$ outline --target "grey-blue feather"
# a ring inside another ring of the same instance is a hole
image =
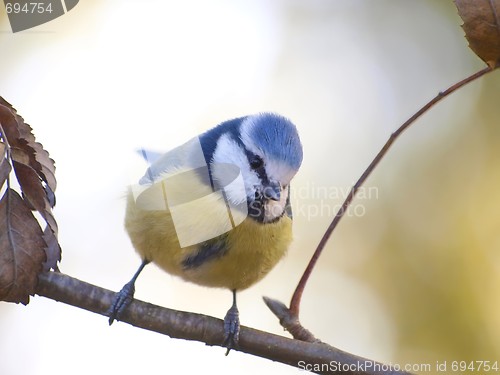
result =
[[[273,113],[262,113],[254,116],[254,121],[255,125],[251,128],[251,137],[254,141],[257,147],[264,151],[268,155],[278,160],[286,161],[292,168],[298,170],[302,162],[303,156],[302,146],[295,125],[288,119],[280,115]]]

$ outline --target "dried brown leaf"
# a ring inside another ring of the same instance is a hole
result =
[[[5,107],[13,108],[13,106],[2,97],[0,95],[0,105],[7,106]]]
[[[40,179],[36,172],[29,166],[13,160],[14,167],[18,181],[22,189],[23,195],[28,208],[39,212],[47,224],[44,234],[44,238],[47,243],[46,250],[47,259],[44,265],[44,270],[57,269],[57,263],[61,258],[61,250],[59,244],[57,243],[58,227],[51,210],[51,206],[45,188],[40,184]]]
[[[20,137],[19,128],[18,130],[17,124],[15,120],[15,116],[10,108],[0,104],[0,123],[5,134],[1,135],[6,138],[11,146],[15,146],[17,141]]]
[[[45,220],[49,228],[54,234],[57,238],[58,232],[58,226],[56,221],[53,215],[51,210],[47,210],[41,213]]]
[[[29,165],[30,160],[29,155],[25,150],[17,147],[11,146],[11,157],[13,160],[26,165]]]
[[[15,116],[18,123],[18,126],[21,138],[26,140],[29,144],[35,143],[35,138],[32,132],[33,129],[32,129],[30,125],[25,123],[23,117],[17,114],[16,110],[12,108],[13,111]]]
[[[464,22],[463,27],[470,48],[484,61],[492,68],[500,67],[500,0],[455,0],[455,4],[458,10],[460,16]]]
[[[35,142],[32,145],[35,151],[35,158],[40,166],[40,169],[36,171],[41,175],[42,178],[50,188],[52,192],[55,192],[57,185],[55,174],[55,163],[53,159],[49,157],[49,153],[43,148],[42,144]]]
[[[1,189],[7,178],[11,170],[11,167],[9,162],[6,156],[6,147],[4,143],[0,142],[0,189]]]
[[[38,277],[46,258],[44,249],[46,245],[41,228],[32,213],[18,193],[9,188],[0,201],[0,300],[11,302],[27,304],[29,300],[29,296],[34,294]]]
[[[46,249],[45,247],[46,257],[46,261],[43,266],[44,271],[49,271],[49,269],[58,270],[57,263],[61,260],[62,252],[61,248],[57,240],[58,233],[58,229],[57,224],[55,220],[51,211],[48,210],[44,212],[43,211],[42,215],[47,223],[47,225],[44,231],[44,239],[46,243]]]
[[[49,225],[45,229],[43,234],[46,245],[45,251],[47,260],[43,265],[43,270],[48,271],[51,269],[58,271],[57,263],[61,260],[61,254],[62,252],[55,233],[51,229]]]
[[[28,210],[35,210],[39,212],[47,224],[46,231],[44,238],[46,242],[47,260],[44,265],[44,269],[57,269],[57,263],[61,258],[61,250],[57,240],[58,231],[56,222],[52,213],[51,209],[55,204],[55,197],[54,192],[57,186],[55,176],[55,164],[41,144],[36,141],[31,128],[10,104],[0,97],[0,126],[2,137],[10,148],[10,155],[15,174],[21,188],[24,205]],[[9,171],[0,170],[0,178],[2,171],[8,175],[10,171],[10,164],[7,160],[8,167]]]
[[[35,170],[28,165],[13,160],[13,165],[17,178],[25,198],[34,209],[41,213],[50,208],[48,200],[40,179]]]
[[[50,187],[49,185],[45,184],[44,187],[45,193],[46,191],[47,198],[51,207],[54,207],[56,203],[56,198],[54,192]]]
[[[42,144],[36,142],[31,126],[25,123],[24,120],[9,103],[2,99],[0,102],[0,122],[5,132],[6,137],[11,147],[24,152],[24,156],[29,158],[29,162],[17,160],[30,165],[50,188],[54,192],[57,186],[55,176],[55,165],[54,160],[49,157],[49,153],[43,148]],[[14,160],[17,156],[13,155]]]

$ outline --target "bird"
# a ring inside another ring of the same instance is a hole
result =
[[[290,201],[290,183],[302,164],[303,150],[297,128],[287,117],[271,112],[262,112],[225,121],[180,146],[160,155],[142,150],[143,156],[151,162],[144,175],[139,181],[128,188],[126,200],[125,228],[136,251],[142,259],[140,266],[130,281],[116,294],[108,312],[110,325],[117,320],[134,298],[135,282],[145,266],[151,262],[168,273],[190,282],[208,287],[225,288],[232,292],[232,304],[224,318],[224,341],[220,344],[227,348],[226,355],[239,344],[240,324],[236,293],[248,288],[266,276],[286,253],[292,241],[292,213]]]

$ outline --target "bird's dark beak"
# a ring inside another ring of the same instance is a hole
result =
[[[278,182],[269,182],[265,187],[264,185],[263,194],[265,199],[271,199],[269,200],[279,201],[281,196],[281,184]]]

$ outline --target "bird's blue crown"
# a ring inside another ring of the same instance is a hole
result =
[[[241,135],[241,127],[244,122],[248,121],[252,123],[251,129],[249,134],[257,148],[261,150],[263,154],[275,159],[285,162],[294,169],[298,170],[301,164],[303,157],[302,146],[295,125],[288,119],[278,114],[265,112],[253,115],[237,118],[223,122],[214,128],[201,135],[200,139],[206,161],[210,163],[219,138],[224,134],[229,134],[237,143],[242,144]]]

